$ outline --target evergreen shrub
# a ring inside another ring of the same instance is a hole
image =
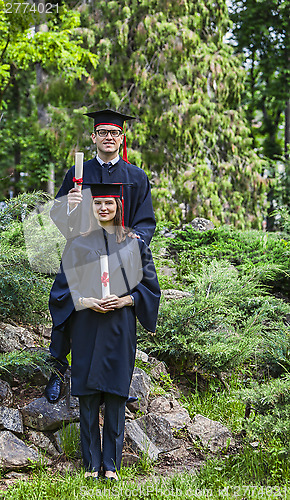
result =
[[[261,281],[274,289],[287,293],[290,289],[290,236],[286,233],[265,233],[261,231],[250,230],[244,231],[234,229],[228,226],[202,232],[194,230],[189,224],[184,230],[175,231],[176,238],[167,241],[168,251],[176,258],[178,275],[181,282],[188,283],[188,276],[193,272],[199,272],[202,262],[210,262],[214,259],[230,261],[240,272],[247,274],[255,272]]]
[[[157,327],[156,336],[150,337],[139,326],[139,346],[174,365],[181,366],[185,369],[192,369],[193,366],[215,374],[249,363],[259,368],[266,367],[276,371],[281,370],[281,349],[274,349],[272,344],[277,332],[284,337],[284,350],[290,347],[285,318],[290,312],[290,306],[282,301],[269,295],[255,273],[247,275],[240,274],[228,261],[214,261],[209,264],[202,264],[199,273],[191,275],[191,286],[187,288],[191,296],[174,302],[162,300]]]
[[[252,383],[252,387],[238,391],[239,399],[247,405],[251,410],[250,417],[247,423],[248,430],[252,435],[253,438],[258,438],[268,442],[272,440],[277,441],[281,444],[281,455],[284,449],[284,454],[290,455],[290,374],[286,373],[275,379],[270,379],[268,382],[260,384],[256,381]]]
[[[48,301],[49,293],[52,283],[52,278],[46,275],[32,270],[28,259],[23,228],[23,222],[27,216],[31,213],[40,202],[48,201],[48,197],[45,193],[39,192],[35,193],[26,193],[19,196],[8,201],[5,208],[0,214],[0,317],[3,321],[9,318],[17,322],[26,324],[30,323],[35,324],[46,321],[48,317]]]

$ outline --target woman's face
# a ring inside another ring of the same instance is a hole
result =
[[[95,217],[101,225],[114,225],[114,219],[116,214],[117,206],[116,200],[114,198],[110,197],[105,198],[101,197],[99,198],[97,197],[93,199],[93,213]]]

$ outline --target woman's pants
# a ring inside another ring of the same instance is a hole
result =
[[[121,464],[125,422],[125,410],[126,398],[113,394],[100,392],[91,395],[79,396],[80,410],[80,418],[81,444],[83,460],[86,471],[92,472],[101,470],[102,464],[105,471],[115,471],[120,469]],[[101,443],[99,423],[99,410],[100,404],[105,400],[105,414],[103,432],[103,451],[101,451]]]

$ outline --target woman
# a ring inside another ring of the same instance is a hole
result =
[[[125,421],[125,406],[129,391],[134,366],[136,347],[136,316],[147,331],[155,332],[160,295],[160,290],[151,253],[143,240],[127,236],[129,231],[122,227],[122,207],[120,199],[120,185],[99,184],[91,186],[93,200],[89,231],[73,241],[68,252],[63,258],[63,265],[73,302],[75,307],[69,317],[72,347],[72,371],[71,380],[72,394],[79,397],[82,454],[85,468],[88,474],[98,477],[103,466],[105,478],[116,479],[121,463]],[[103,431],[103,448],[102,452],[99,425],[99,406],[105,400],[105,415]],[[100,267],[104,255],[108,266],[109,274]],[[58,298],[60,309],[62,304],[67,305],[67,298],[65,294]],[[65,321],[68,316],[68,307],[63,307],[63,317],[60,321]],[[110,288],[110,294],[104,298],[104,292]]]

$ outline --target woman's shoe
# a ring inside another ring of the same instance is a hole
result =
[[[85,478],[88,479],[86,478],[91,478],[95,480],[95,481],[99,479],[100,477],[99,472],[85,472]]]
[[[112,471],[106,471],[105,474],[104,479],[107,481],[118,481],[118,477],[116,472]]]

